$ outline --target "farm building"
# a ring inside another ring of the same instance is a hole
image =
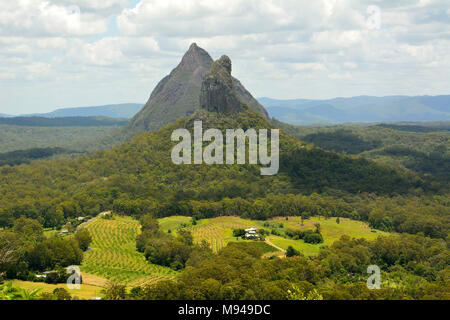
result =
[[[252,227],[253,228],[246,229],[245,232],[245,237],[248,239],[258,239],[260,238],[257,232],[258,231],[257,229]]]

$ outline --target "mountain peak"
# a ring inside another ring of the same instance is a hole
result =
[[[229,57],[223,56],[214,63],[208,52],[201,48],[196,43],[192,43],[179,64],[169,75],[165,77],[157,84],[144,108],[130,121],[127,127],[130,134],[134,134],[145,131],[152,131],[178,119],[192,114],[202,106],[199,100],[204,79],[207,74],[220,79],[221,83],[226,85],[229,90],[234,91],[233,95],[233,105],[241,107],[241,103],[235,101],[239,101],[246,105],[252,110],[262,115],[265,119],[269,119],[267,112],[253,97],[238,80],[231,76],[232,65]],[[220,75],[214,74],[215,69]],[[214,68],[211,67],[215,64]]]
[[[206,51],[200,47],[195,43],[192,43],[187,52],[185,53],[179,66],[179,68],[187,68],[194,71],[197,69],[195,68],[203,67],[207,69],[213,64],[213,60],[207,51]]]
[[[197,44],[198,43],[193,42],[190,46],[188,51],[191,51],[196,49],[199,48]]]
[[[232,64],[231,60],[228,56],[224,55],[216,62],[225,69],[231,76],[232,68]]]
[[[224,55],[219,60],[215,61],[210,70],[205,76],[202,85],[200,95],[200,106],[204,109],[215,112],[226,113],[236,113],[242,111],[242,104],[236,91],[231,74],[232,64],[230,58]]]

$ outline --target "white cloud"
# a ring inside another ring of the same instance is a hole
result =
[[[86,8],[86,9],[97,10],[108,10],[112,8],[120,8],[120,10],[122,10],[124,6],[128,4],[130,0],[60,0],[60,2],[61,2],[78,6],[83,9]]]
[[[343,73],[333,73],[329,75],[329,78],[336,80],[345,80],[352,79],[351,73],[347,72]]]
[[[337,19],[333,16],[345,14],[347,27],[359,25],[361,21],[361,14],[356,14],[351,8],[340,5],[341,2],[329,0],[303,1],[295,0],[233,0],[209,1],[187,0],[142,0],[135,8],[125,9],[117,19],[119,29],[126,35],[144,35],[153,34],[165,36],[190,36],[188,37],[227,35],[273,32],[285,30],[296,30],[300,28],[318,29],[331,26]],[[349,2],[347,0],[343,0],[343,4]]]
[[[77,6],[46,1],[34,0],[16,0],[14,1],[4,1],[0,2],[0,34],[8,36],[32,36],[36,37],[47,36],[82,36],[100,34],[107,31],[107,19],[93,13],[83,13]]]
[[[234,63],[233,72],[255,96],[322,98],[335,96],[368,94],[379,95],[398,94],[447,93],[450,70],[450,11],[447,0],[315,0],[141,0],[134,8],[130,8],[131,0],[6,0],[0,2],[0,94],[0,106],[13,107],[13,111],[31,106],[42,109],[27,112],[49,110],[55,107],[133,101],[144,102],[157,82],[174,67],[192,42],[196,42],[215,58],[223,54],[229,55]],[[367,10],[368,5],[378,5],[381,11],[381,27],[378,31],[367,28]],[[8,113],[8,109],[0,109],[0,113]]]
[[[323,64],[319,63],[294,63],[292,66],[294,70],[299,71],[325,71],[326,69],[326,68]]]

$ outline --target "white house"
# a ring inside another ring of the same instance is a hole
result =
[[[250,228],[245,230],[246,234],[245,233],[246,238],[259,238],[259,235],[257,233],[257,229],[255,228]]]

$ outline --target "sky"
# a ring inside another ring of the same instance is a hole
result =
[[[48,112],[57,108],[100,105],[130,102],[145,103],[156,84],[176,66],[191,43],[195,42],[209,52],[215,60],[225,53],[233,60],[233,73],[255,97],[323,99],[364,95],[429,95],[450,94],[450,6],[447,0],[161,0],[0,0],[0,113],[13,114]]]

